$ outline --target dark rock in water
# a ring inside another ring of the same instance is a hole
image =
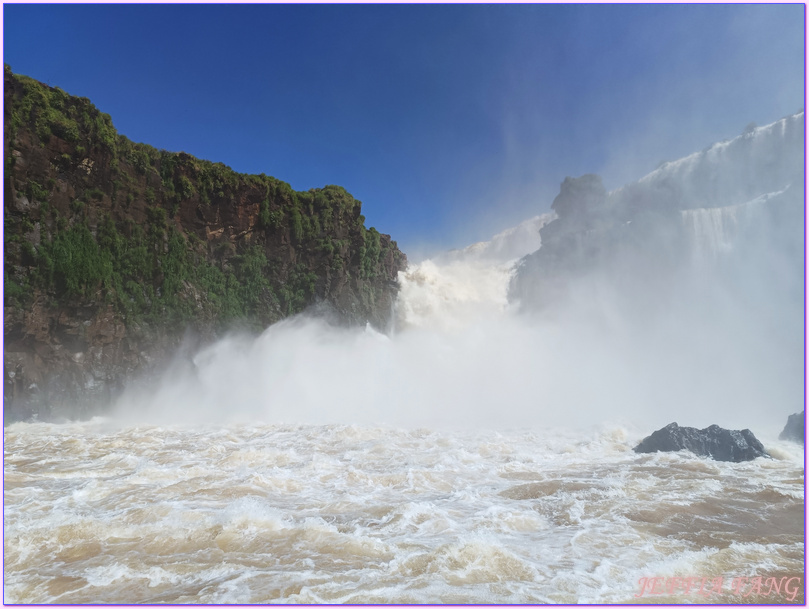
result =
[[[779,436],[779,440],[787,440],[804,444],[805,442],[805,411],[804,411],[790,415],[784,429]]]
[[[729,430],[713,425],[701,430],[690,427],[680,427],[676,422],[670,424],[646,437],[633,450],[638,453],[646,453],[662,451],[667,452],[671,451],[688,450],[700,456],[707,456],[719,461],[739,462],[752,460],[761,456],[768,456],[763,446],[750,430]]]

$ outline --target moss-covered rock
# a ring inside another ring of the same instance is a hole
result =
[[[117,133],[110,118],[89,102],[4,68],[5,237],[5,337],[6,419],[53,414],[54,404],[67,401],[88,405],[96,397],[104,401],[138,372],[146,372],[173,351],[188,332],[209,341],[232,327],[259,329],[313,305],[328,306],[343,323],[386,327],[397,291],[396,277],[407,261],[390,237],[365,226],[360,203],[341,187],[331,185],[299,193],[274,176],[239,174],[225,165],[136,143]]]

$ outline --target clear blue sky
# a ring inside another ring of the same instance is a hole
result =
[[[271,174],[299,190],[339,183],[362,201],[368,225],[390,234],[411,257],[484,239],[526,218],[547,211],[564,177],[599,172],[610,190],[653,170],[662,160],[672,160],[739,134],[750,121],[763,125],[804,107],[804,5],[3,5],[4,59],[14,70],[93,101],[129,139],[227,164],[239,172]]]

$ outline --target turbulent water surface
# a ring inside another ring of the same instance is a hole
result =
[[[112,603],[166,602],[229,603],[295,602],[308,603],[503,603],[622,602],[650,599],[650,587],[640,599],[642,577],[723,578],[722,592],[705,597],[682,586],[653,600],[676,602],[802,601],[804,588],[781,578],[803,578],[803,451],[799,446],[769,441],[775,458],[740,464],[714,462],[686,454],[637,455],[630,450],[637,439],[618,427],[589,431],[446,432],[338,425],[231,425],[227,427],[122,427],[106,419],[74,424],[16,423],[5,430],[5,602]],[[781,582],[780,593],[750,583],[733,587],[735,577],[772,577]]]

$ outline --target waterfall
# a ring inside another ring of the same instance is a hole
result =
[[[400,272],[399,280],[401,288],[397,304],[398,324],[401,329],[410,327],[428,329],[441,332],[461,330],[487,319],[500,315],[508,306],[507,292],[515,261],[496,263],[484,260],[462,260],[442,261],[426,260],[418,264],[411,265],[406,272]]]
[[[658,207],[672,209],[692,209],[700,206],[714,208],[725,207],[749,202],[760,195],[783,189],[790,183],[797,185],[804,180],[804,113],[800,112],[763,127],[758,128],[727,141],[713,144],[702,151],[665,164],[637,181],[617,189],[609,194],[610,203],[614,208],[632,207],[639,202],[653,201]]]
[[[691,240],[691,246],[694,257],[700,259],[721,257],[732,252],[737,241],[742,234],[753,227],[763,214],[769,201],[785,192],[785,190],[766,194],[744,203],[722,207],[688,209],[680,212],[682,221]]]

